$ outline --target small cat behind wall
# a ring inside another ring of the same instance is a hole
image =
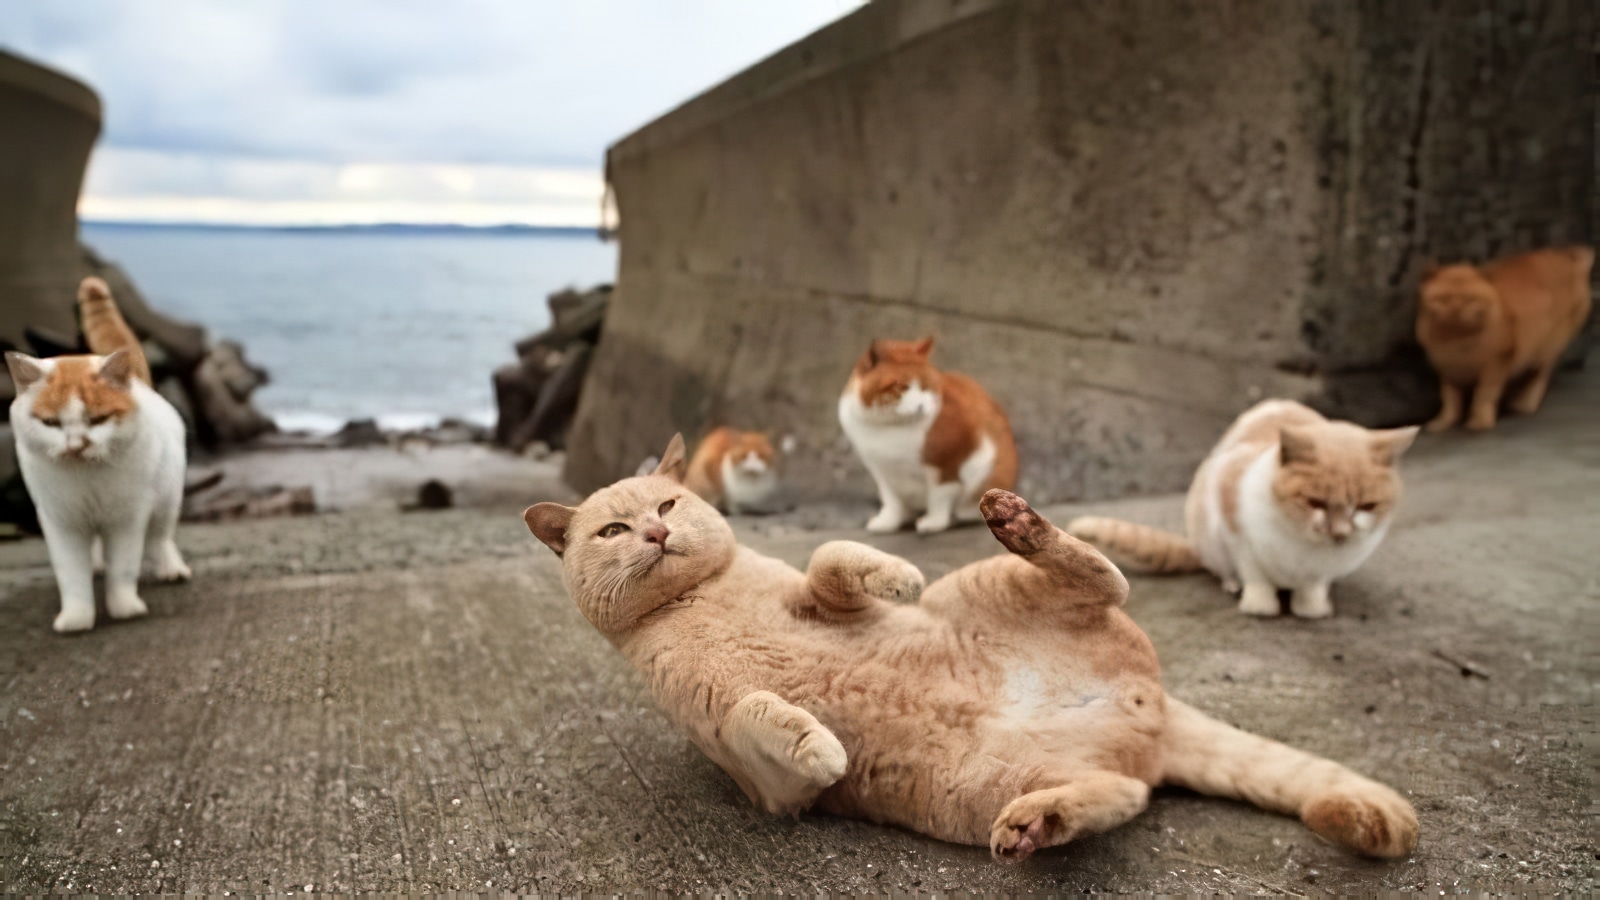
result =
[[[917,512],[916,531],[929,534],[947,529],[959,513],[976,513],[978,499],[986,490],[1014,488],[1019,461],[1010,424],[1003,410],[975,380],[957,372],[942,372],[929,363],[933,337],[913,342],[876,339],[857,362],[839,401],[840,425],[876,483],[882,508],[866,525],[869,532],[886,533],[900,529]]]
[[[1470,430],[1485,430],[1495,426],[1503,393],[1510,383],[1521,380],[1509,400],[1510,411],[1525,415],[1538,411],[1560,356],[1586,321],[1591,305],[1589,278],[1594,254],[1589,247],[1538,250],[1495,261],[1480,267],[1460,263],[1432,270],[1423,282],[1415,332],[1441,382],[1441,410],[1426,426],[1430,432],[1451,429],[1461,418],[1468,392],[1472,395],[1464,426]]]
[[[106,609],[113,619],[141,616],[148,611],[136,588],[142,562],[148,550],[161,580],[187,580],[191,574],[174,541],[182,493],[186,451],[184,425],[177,411],[151,387],[148,365],[137,340],[120,315],[104,281],[90,277],[79,288],[82,327],[94,355],[37,359],[14,351],[5,355],[17,392],[10,411],[22,477],[34,501],[61,596],[61,611],[52,624],[57,632],[84,631],[95,626],[93,546],[98,539],[103,544],[106,566]]]
[[[735,515],[745,512],[768,512],[778,484],[778,455],[766,435],[758,432],[746,432],[724,426],[715,429],[704,437],[690,462],[685,483],[688,489],[718,508]]]
[[[1380,544],[1390,524],[1402,487],[1396,463],[1418,433],[1416,427],[1377,431],[1327,419],[1300,403],[1269,399],[1241,414],[1197,471],[1186,501],[1187,537],[1112,519],[1085,517],[1069,523],[1068,532],[1095,545],[1127,569],[1172,573],[1207,569],[1220,578],[1228,591],[1241,591],[1239,610],[1249,615],[1278,616],[1278,589],[1291,590],[1291,612],[1305,618],[1332,616],[1329,585],[1359,567]]]

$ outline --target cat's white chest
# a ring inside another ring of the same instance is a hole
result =
[[[749,511],[766,511],[769,503],[775,494],[777,486],[777,473],[756,455],[752,454],[738,461],[726,456],[720,465],[725,502],[730,512]]]
[[[857,453],[875,476],[891,485],[903,497],[910,499],[926,492],[927,477],[923,460],[923,451],[929,429],[937,415],[939,406],[936,394],[913,398],[906,415],[898,412],[884,413],[865,408],[856,392],[852,390],[844,392],[839,402],[839,415],[841,426]]]

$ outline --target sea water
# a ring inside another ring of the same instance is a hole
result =
[[[616,247],[585,233],[434,231],[229,229],[85,224],[81,237],[102,255],[121,264],[154,307],[164,313],[203,325],[213,337],[240,341],[250,361],[268,370],[271,381],[254,395],[255,404],[286,430],[332,431],[354,418],[374,418],[385,428],[422,427],[449,416],[491,425],[494,419],[491,373],[514,358],[513,342],[548,326],[547,295],[566,286],[585,288],[615,279]]]

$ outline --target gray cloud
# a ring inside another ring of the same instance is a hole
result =
[[[107,102],[105,146],[175,153],[338,162],[359,161],[598,167],[605,145],[739,69],[859,5],[858,0],[580,0],[451,0],[229,0],[50,0],[46,3],[0,0],[0,43],[69,71],[92,84]]]

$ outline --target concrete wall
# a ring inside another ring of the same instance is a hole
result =
[[[77,232],[76,206],[89,155],[101,126],[101,103],[93,91],[77,80],[0,51],[0,187],[0,342],[25,350],[24,327],[42,328],[71,341],[78,335],[73,298],[84,270]]]
[[[801,439],[790,473],[803,495],[871,492],[839,432],[833,406],[853,361],[871,338],[938,334],[935,362],[977,376],[1009,409],[1021,447],[1024,491],[1042,501],[1181,487],[1230,418],[1260,396],[1292,396],[1371,424],[1418,420],[1431,412],[1433,385],[1409,339],[1414,283],[1428,257],[1482,256],[1547,242],[1588,241],[1593,151],[1589,6],[1575,3],[1131,2],[1127,3],[875,1],[621,140],[607,157],[622,224],[618,287],[571,437],[567,476],[586,490],[628,473],[678,428],[694,435],[717,423],[773,428]]]

